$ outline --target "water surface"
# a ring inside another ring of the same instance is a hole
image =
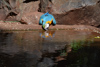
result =
[[[56,30],[53,30],[49,31],[1,31],[0,34],[0,67],[100,67],[100,37],[99,39],[100,34],[88,31],[84,31],[66,30],[62,30],[54,31]]]

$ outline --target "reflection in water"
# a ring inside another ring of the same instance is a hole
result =
[[[100,60],[99,55],[100,57],[100,48],[95,47],[91,47],[87,46],[88,47],[84,47],[73,52],[72,50],[68,55],[66,55],[68,56],[63,59],[65,60],[61,60],[56,63],[58,64],[54,66],[59,67],[100,67],[100,63],[99,65]]]
[[[100,36],[95,36],[97,37],[93,37],[96,38],[100,38]]]
[[[48,40],[49,40],[55,36],[55,31],[40,31],[40,37],[44,38]]]
[[[99,66],[100,58],[99,60],[100,52],[100,40],[96,38],[93,37],[98,36],[100,36],[100,34],[90,32],[74,31],[69,31],[62,30],[58,31],[19,31],[11,32],[13,31],[7,32],[1,32],[0,35],[0,67],[98,67]],[[63,31],[63,35],[62,33]]]

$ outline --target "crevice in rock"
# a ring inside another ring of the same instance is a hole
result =
[[[28,3],[34,1],[39,1],[37,0],[26,0],[22,3]]]
[[[100,0],[99,1],[96,3],[100,3]]]
[[[97,28],[100,28],[100,25],[98,25]]]
[[[52,4],[52,0],[48,0],[51,2]]]
[[[9,13],[10,16],[16,16],[17,14],[13,12]]]
[[[38,13],[39,12],[41,12],[41,4],[39,3]]]
[[[5,17],[4,21],[5,20],[10,16],[17,16],[17,14],[13,12],[11,12]]]

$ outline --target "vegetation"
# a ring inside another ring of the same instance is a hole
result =
[[[83,40],[79,41],[73,41],[71,42],[71,46],[73,50],[77,50],[81,48],[85,45],[89,46],[90,44],[94,42],[93,40],[89,41]]]

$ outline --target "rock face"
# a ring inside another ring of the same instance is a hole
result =
[[[98,27],[100,27],[100,21],[99,23],[100,19],[99,20],[100,16],[100,5],[99,0],[51,0],[51,3],[47,3],[49,4],[44,6],[47,7],[45,6],[52,8],[52,12],[50,13],[54,14],[55,18],[56,18],[57,24],[70,25],[88,25]],[[42,6],[46,3],[43,4],[44,3],[41,4]],[[46,9],[45,9],[45,10],[49,11]]]
[[[24,14],[21,19],[21,22],[27,24],[38,24],[40,17],[43,13],[39,12],[29,12],[31,13]]]
[[[100,3],[97,3],[96,5],[84,7],[79,9],[77,9],[70,11],[65,14],[61,14],[55,15],[55,17],[57,21],[58,24],[63,24],[70,25],[79,24],[77,25],[81,24],[94,26],[99,27],[100,25],[100,18],[99,20],[100,16]]]
[[[59,14],[64,13],[71,10],[76,9],[87,6],[94,5],[98,2],[96,1],[100,1],[98,0],[52,0],[53,6],[52,5],[53,13]]]
[[[21,21],[22,17],[23,17],[23,15],[27,14],[27,13],[34,12],[38,11],[39,8],[39,3],[41,2],[37,0],[34,1],[34,0],[7,0],[7,1],[3,0],[0,1],[0,9],[3,9],[4,11],[3,12],[5,14],[6,19],[4,17],[2,13],[2,11],[0,11],[1,12],[0,16],[2,16],[0,17],[2,19],[2,17],[7,21],[8,21],[8,18],[10,21],[12,21],[12,17],[11,20],[9,19],[9,17],[13,16],[15,20],[17,20],[17,21]],[[14,13],[12,14],[12,13]],[[14,14],[16,14],[14,15]],[[9,8],[9,9],[8,8]],[[4,12],[5,12],[5,13]],[[16,17],[16,18],[15,18]]]
[[[6,16],[5,12],[3,11],[5,10],[0,9],[0,20],[5,20]]]
[[[23,23],[28,24],[37,24],[39,20],[40,16],[44,13],[40,13],[43,12],[45,12],[50,11],[54,16],[57,22],[57,24],[70,25],[89,25],[93,26],[100,27],[100,18],[99,20],[100,16],[100,0],[17,0],[19,1],[15,0],[16,1],[12,0],[7,0],[10,2],[8,3],[10,6],[8,7],[12,6],[11,7],[10,9],[12,10],[8,10],[8,13],[9,15],[9,12],[12,12],[16,14],[15,16],[14,14],[15,20],[20,21]],[[2,14],[5,12],[0,10],[0,19],[3,20],[6,16],[6,14]],[[1,0],[0,3],[0,8],[3,9],[1,5]],[[7,4],[4,4],[5,5],[7,6]],[[6,13],[7,11],[7,10],[5,11]],[[39,10],[40,12],[38,12]]]
[[[23,15],[28,14],[26,13],[34,12],[38,11],[39,7],[39,3],[41,2],[38,1],[34,2],[24,3],[20,5],[20,11],[18,15],[16,17],[17,20],[20,21]]]
[[[45,11],[48,6],[49,2],[49,0],[40,0],[40,10],[41,12],[45,12]]]

